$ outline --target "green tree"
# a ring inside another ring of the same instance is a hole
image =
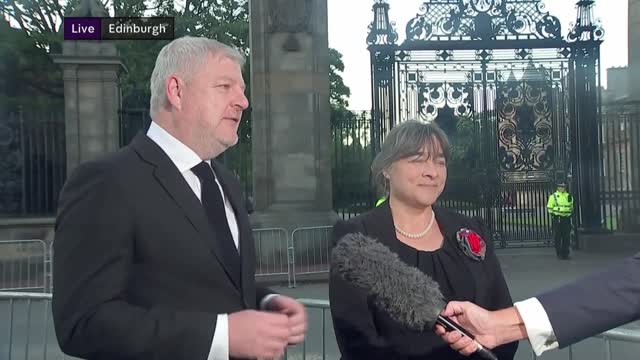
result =
[[[349,105],[348,98],[351,94],[349,87],[345,85],[344,81],[341,75],[345,70],[345,66],[342,60],[342,54],[337,50],[329,47],[329,59],[330,67],[329,71],[330,91],[330,101],[332,106],[346,109]]]
[[[59,52],[60,48],[60,44],[63,39],[59,31],[63,17],[69,15],[73,9],[77,6],[80,0],[44,0],[40,1],[26,0],[3,0],[0,4],[0,12],[4,18],[15,24],[30,38],[34,41],[36,46],[47,51]]]
[[[235,46],[248,56],[249,52],[249,4],[247,0],[187,0],[183,2],[177,2],[173,0],[103,0],[102,4],[114,16],[166,16],[175,17],[176,25],[175,36],[180,37],[185,35],[210,37]],[[60,52],[63,35],[59,32],[64,16],[70,15],[82,0],[4,0],[0,5],[0,13],[16,25],[30,38],[35,42],[36,46],[52,53]],[[149,94],[148,83],[154,64],[156,54],[168,41],[117,41],[120,56],[124,59],[128,72],[122,79],[123,95],[134,107],[147,106]],[[334,49],[329,49],[330,67],[329,71],[332,103],[343,108],[348,107],[349,88],[345,85],[340,73],[344,71],[344,65],[341,54]],[[249,82],[249,66],[245,66],[245,81]]]
[[[112,15],[123,16],[165,16],[176,17],[176,37],[187,35],[213,38],[234,45],[247,55],[248,51],[248,0],[187,0],[183,3],[172,0],[108,0],[101,3]],[[43,0],[39,1],[27,0],[4,0],[0,4],[0,13],[21,29],[38,47],[52,53],[59,53],[63,39],[60,30],[63,17],[71,14],[77,7],[81,0]],[[148,82],[154,65],[155,55],[168,41],[117,41],[116,46],[129,72],[122,78],[122,91],[124,97],[133,107],[148,106],[149,89]]]
[[[329,75],[330,97],[330,115],[332,127],[338,127],[345,128],[344,125],[351,119],[355,119],[355,114],[346,108],[349,106],[348,99],[351,94],[350,88],[345,84],[342,75],[345,69],[344,63],[342,60],[342,54],[337,50],[329,47]],[[348,134],[340,134],[341,137],[348,136]]]
[[[36,46],[33,40],[20,30],[10,27],[7,21],[0,19],[0,73],[0,110],[15,111],[20,107],[27,108],[57,106],[62,104],[63,94],[61,73],[58,68],[53,62],[45,50]]]

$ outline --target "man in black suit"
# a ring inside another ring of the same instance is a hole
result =
[[[293,299],[256,286],[254,278],[255,264],[254,246],[248,217],[242,197],[240,185],[231,172],[213,159],[238,141],[237,132],[242,113],[248,106],[241,69],[245,59],[237,50],[211,39],[185,37],[173,41],[160,50],[152,76],[150,113],[153,120],[147,134],[142,134],[121,150],[104,158],[82,164],[70,176],[61,193],[55,240],[53,311],[57,338],[62,350],[69,355],[92,359],[136,359],[205,360],[239,358],[273,358],[282,355],[286,345],[302,342],[306,328],[305,308]]]
[[[625,324],[640,319],[640,253],[609,268],[605,271],[589,275],[577,281],[515,304],[512,308],[490,312],[470,302],[450,302],[442,314],[449,316],[476,335],[479,343],[491,348],[501,344],[528,338],[537,356],[548,350],[565,347],[602,332]],[[478,348],[476,343],[456,332],[445,332],[442,327],[437,327],[436,332],[455,349],[466,355],[473,352]]]

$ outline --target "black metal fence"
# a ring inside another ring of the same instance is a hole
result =
[[[370,166],[373,159],[373,152],[371,138],[371,117],[369,112],[356,112],[342,111],[333,109],[331,118],[332,148],[332,173],[334,210],[344,219],[357,215],[371,209],[375,202],[375,196],[370,181]]]
[[[63,110],[47,111],[24,110],[0,116],[0,217],[51,216],[55,214],[58,196],[66,176],[66,154]],[[551,239],[551,225],[544,205],[553,188],[548,182],[527,181],[504,183],[498,180],[492,182],[486,179],[486,175],[472,173],[467,176],[452,168],[446,189],[440,200],[440,204],[468,215],[483,217],[494,232],[511,241],[526,243],[533,239]],[[602,174],[600,183],[603,227],[612,231],[631,232],[640,231],[640,137],[640,102],[609,103],[603,106],[600,133]],[[374,153],[371,143],[371,121],[369,112],[349,113],[332,113],[331,126],[332,130],[333,188],[334,209],[345,219],[373,208],[376,197],[370,184],[370,166]],[[252,194],[252,174],[250,125],[239,129],[239,143],[220,158],[240,179],[248,196]],[[147,128],[150,118],[146,109],[121,110],[121,145],[125,145],[139,132]],[[474,150],[459,147],[460,165],[464,165]],[[455,148],[457,140],[451,139]]]
[[[603,105],[600,133],[602,174],[601,179],[601,199],[603,219],[603,227],[612,231],[633,232],[640,232],[640,102],[620,102]]]
[[[139,133],[148,129],[151,121],[148,108],[131,108],[127,109],[122,109],[119,111],[120,121],[120,147],[125,146]]]
[[[0,217],[23,217],[50,216],[55,214],[59,193],[66,177],[66,152],[64,118],[64,113],[61,109],[45,110],[39,110],[29,109],[5,114],[0,117]]]
[[[546,205],[549,197],[555,190],[554,185],[546,181],[526,181],[528,182],[508,183],[502,184],[500,196],[495,207],[494,230],[499,236],[501,247],[534,246],[546,246],[551,243],[552,235],[552,229],[551,218],[547,211]]]

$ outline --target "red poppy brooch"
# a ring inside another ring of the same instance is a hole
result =
[[[462,228],[456,233],[458,245],[459,245],[465,255],[473,259],[473,260],[480,261],[484,260],[486,252],[486,244],[484,240],[474,231],[466,228]]]

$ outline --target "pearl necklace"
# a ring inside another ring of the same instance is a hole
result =
[[[424,237],[430,230],[434,222],[435,216],[435,215],[432,209],[432,214],[431,219],[425,230],[417,234],[413,234],[405,231],[394,225],[396,231],[402,235],[408,238],[417,239]]]

